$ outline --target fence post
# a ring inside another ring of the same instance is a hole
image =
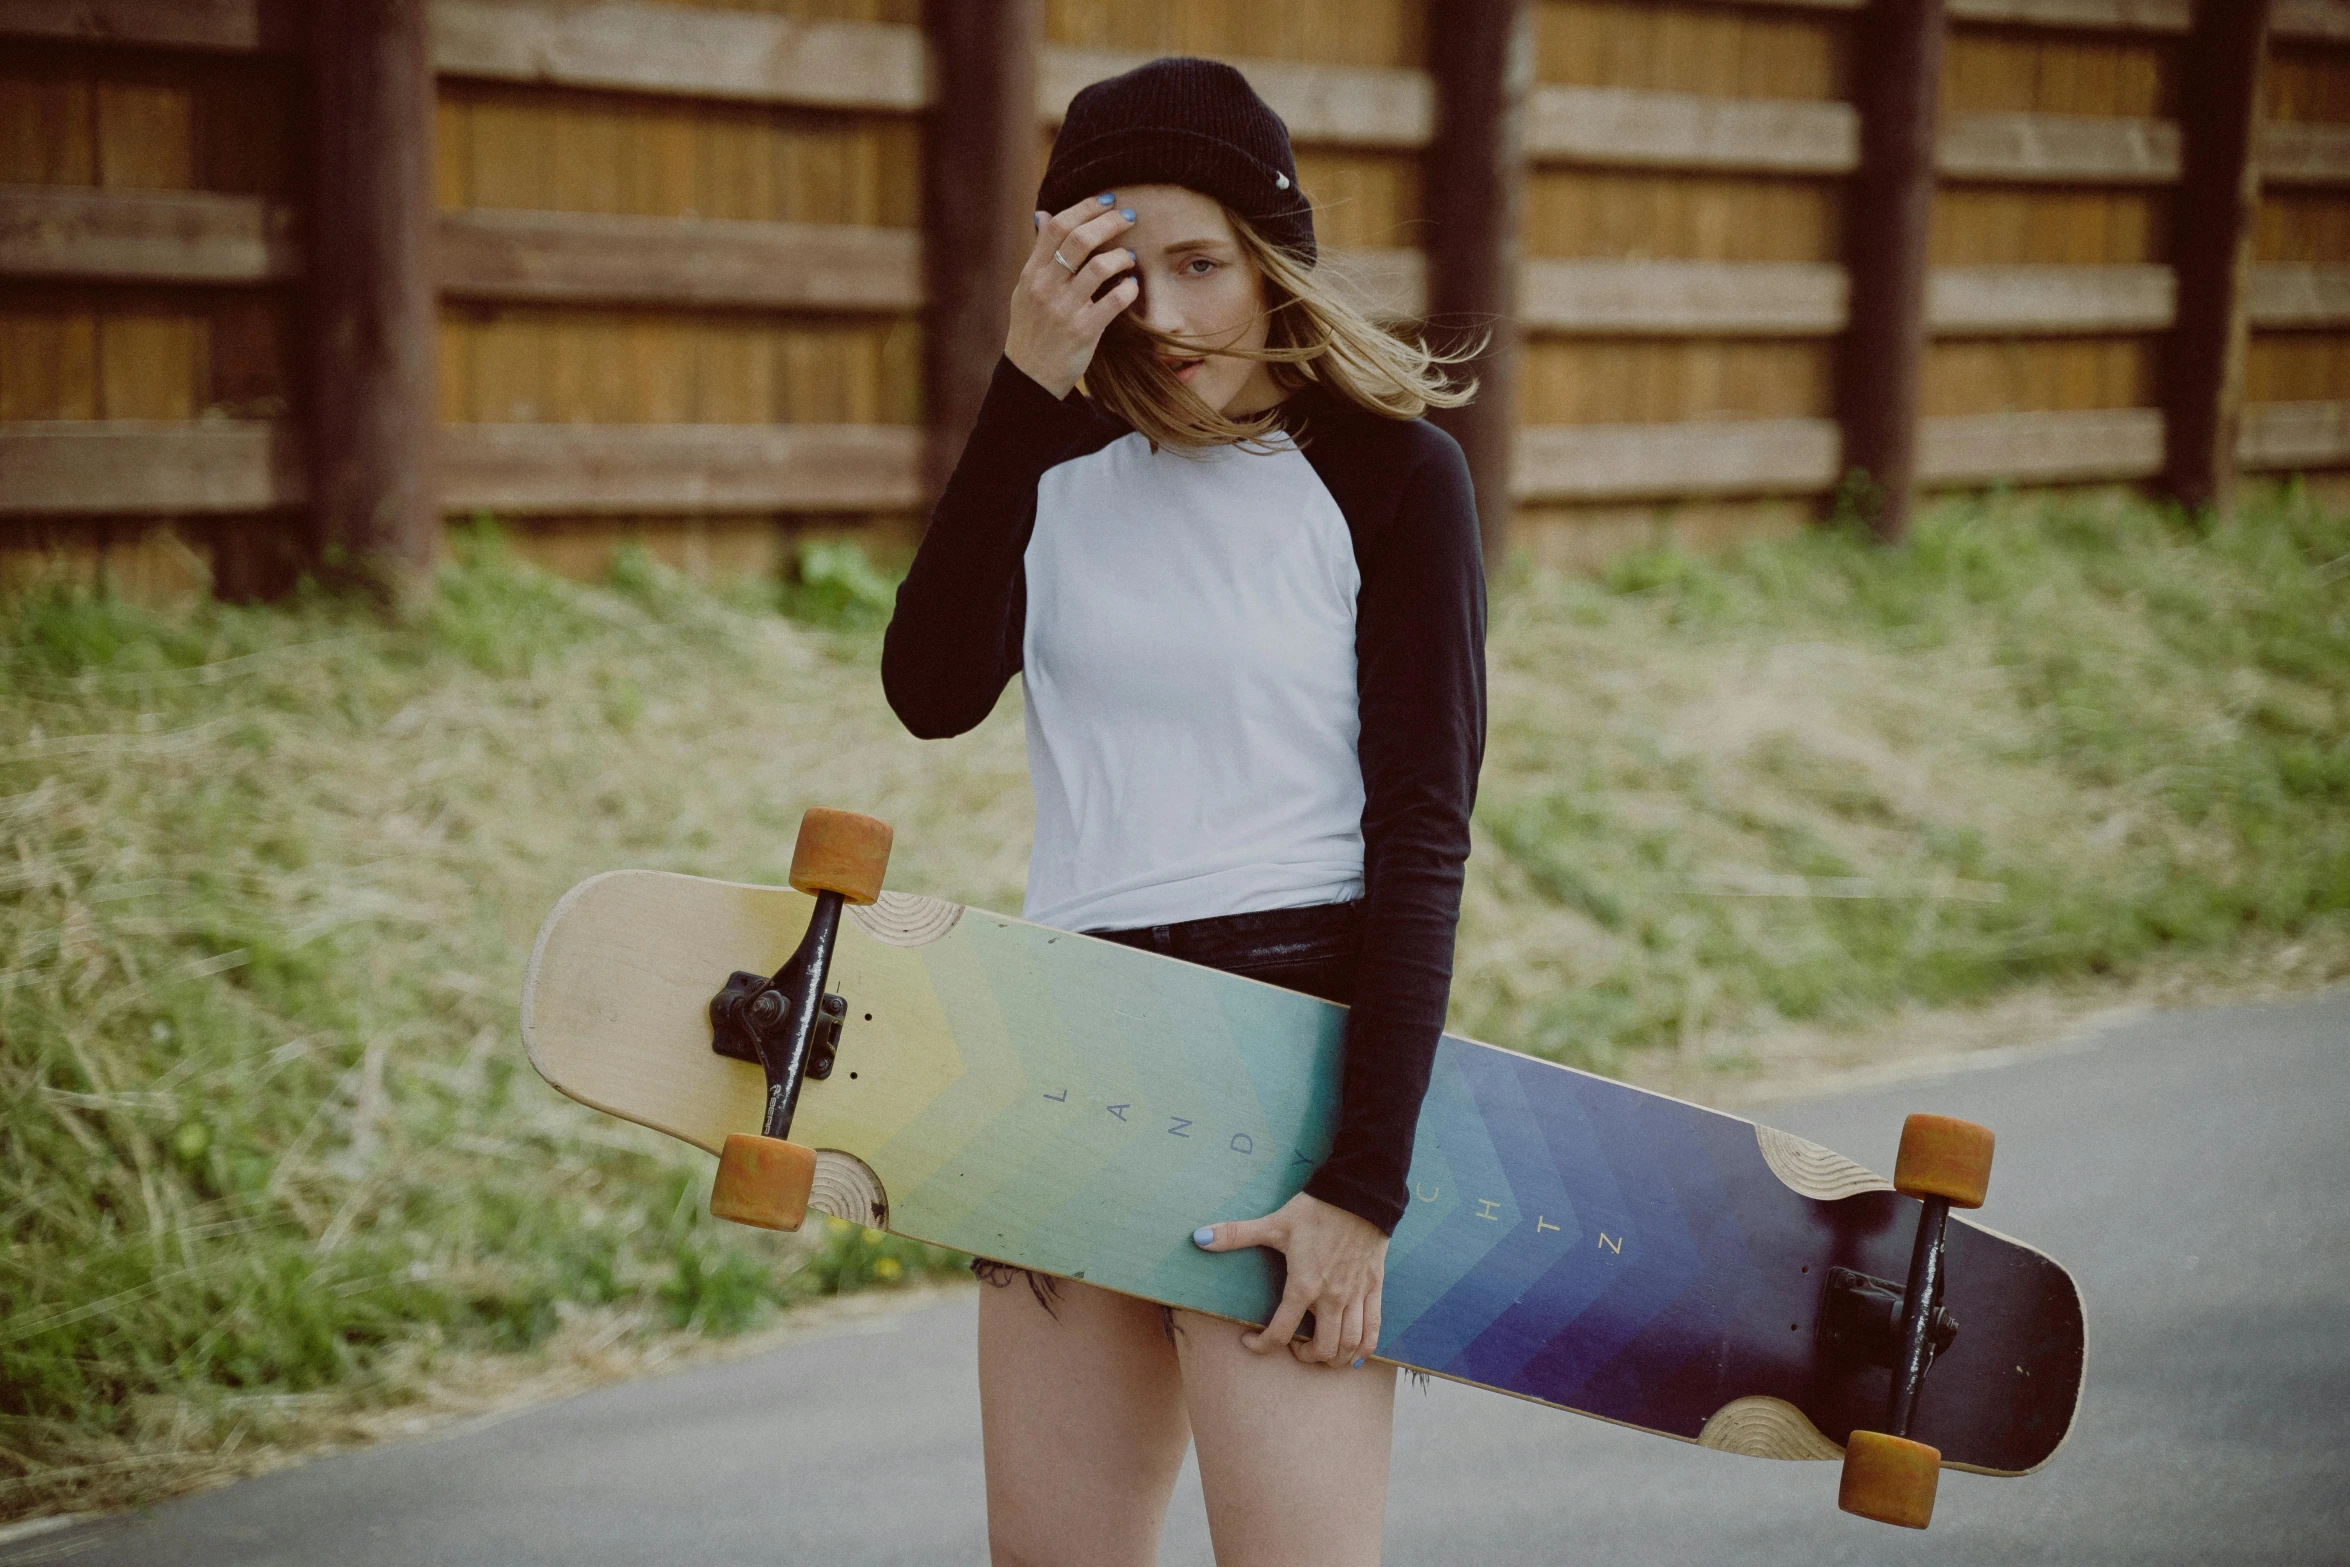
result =
[[[2185,52],[2193,67],[2181,73],[2183,168],[2174,206],[2174,258],[2178,310],[2165,370],[2165,490],[2182,505],[2228,514],[2234,507],[2247,339],[2245,296],[2252,260],[2261,179],[2255,147],[2271,0],[2199,0]]]
[[[306,238],[309,313],[304,394],[309,406],[308,492],[319,545],[343,557],[345,567],[399,601],[422,586],[435,554],[439,517],[433,458],[435,430],[435,293],[430,250],[435,216],[432,147],[434,85],[426,0],[319,0],[310,11],[308,100],[313,142]]]
[[[1854,81],[1860,126],[1860,161],[1846,200],[1846,246],[1850,293],[1849,321],[1838,368],[1837,391],[1845,471],[1854,497],[1878,537],[1893,543],[1905,537],[1914,500],[1921,378],[1927,342],[1925,317],[1929,230],[1935,178],[1938,90],[1945,20],[1943,0],[1877,0],[1859,15]]]
[[[1520,335],[1517,307],[1525,169],[1523,121],[1534,74],[1532,14],[1526,0],[1457,0],[1430,8],[1430,61],[1436,96],[1435,133],[1424,163],[1429,336],[1447,347],[1469,342],[1488,327],[1493,334],[1485,353],[1454,372],[1478,377],[1477,400],[1460,408],[1435,411],[1430,418],[1460,441],[1471,472],[1488,566],[1498,566],[1509,541],[1512,517],[1512,470],[1517,428],[1514,391]]]
[[[925,265],[927,296],[924,351],[927,492],[935,497],[958,458],[1005,342],[1010,297],[1034,234],[1030,216],[1039,170],[1038,60],[1043,36],[1042,0],[927,0],[924,22],[933,68],[933,95],[924,130]]]

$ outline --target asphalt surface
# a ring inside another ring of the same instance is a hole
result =
[[[1998,1163],[1982,1221],[2051,1251],[2080,1279],[2089,1310],[2089,1385],[2074,1436],[2046,1471],[2018,1481],[1945,1473],[1933,1529],[1914,1535],[1836,1512],[1837,1466],[1729,1457],[1441,1382],[1400,1396],[1387,1556],[1391,1563],[2033,1563],[2350,1563],[2350,991],[2298,1004],[2161,1015],[2050,1052],[1771,1109],[1764,1119],[1889,1170],[1905,1112],[1927,1109],[1983,1121],[1999,1132]],[[971,1305],[966,1297],[736,1363],[613,1387],[441,1436],[332,1458],[155,1509],[0,1545],[0,1563],[172,1564],[176,1567],[468,1563],[600,1567],[657,1562],[878,1564],[986,1561]],[[1211,1561],[1196,1481],[1188,1467],[1166,1529],[1163,1563]]]

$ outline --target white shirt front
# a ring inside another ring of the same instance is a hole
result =
[[[1068,930],[1120,928],[1335,901],[1361,895],[1364,851],[1355,647],[1358,571],[1346,518],[1309,461],[1278,431],[1272,456],[1225,446],[1183,453],[1131,433],[1043,474],[1025,565],[1023,681],[1035,828],[1023,916]]]

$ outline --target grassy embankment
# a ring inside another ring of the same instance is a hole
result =
[[[711,596],[631,557],[605,586],[573,587],[510,564],[493,546],[471,549],[419,623],[390,630],[347,603],[148,612],[96,597],[30,596],[0,616],[0,1515],[109,1503],[197,1482],[354,1407],[387,1407],[495,1351],[737,1332],[792,1299],[914,1277],[952,1259],[850,1229],[778,1242],[704,1217],[710,1161],[560,1100],[530,1074],[515,1037],[515,993],[538,918],[577,877],[623,863],[780,881],[799,809],[823,801],[876,812],[898,824],[897,885],[1016,908],[1027,817],[1016,697],[973,737],[925,747],[895,730],[872,675],[884,585],[842,553],[815,557],[814,586]],[[1522,577],[1495,593],[1492,731],[1454,1008],[1465,1031],[1605,1071],[1668,1051],[1731,1079],[1750,1066],[1741,1044],[1791,1020],[1857,1026],[1900,1006],[1962,1004],[2035,982],[2291,956],[2310,979],[2350,972],[2350,523],[2285,497],[2210,535],[2137,509],[1950,505],[1893,554],[1828,533],[1704,563],[1667,553],[1626,560],[1603,580]]]

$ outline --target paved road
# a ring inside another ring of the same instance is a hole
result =
[[[1889,1169],[1903,1112],[1929,1108],[1993,1124],[2001,1147],[1985,1223],[2033,1239],[2073,1267],[2090,1305],[2089,1390],[2074,1439],[2046,1473],[2018,1482],[1947,1473],[1933,1530],[1920,1536],[1836,1513],[1836,1466],[1730,1458],[1442,1383],[1401,1398],[1387,1557],[1393,1563],[1991,1563],[2350,1563],[2350,991],[2307,1003],[2160,1016],[2047,1055],[1773,1109],[1772,1122]],[[655,1562],[876,1564],[985,1561],[970,1302],[963,1299],[738,1363],[602,1390],[482,1427],[321,1461],[156,1510],[0,1546],[0,1560],[192,1567],[457,1563],[618,1567]],[[1196,1483],[1188,1472],[1168,1525],[1163,1561],[1188,1567],[1210,1561]]]

